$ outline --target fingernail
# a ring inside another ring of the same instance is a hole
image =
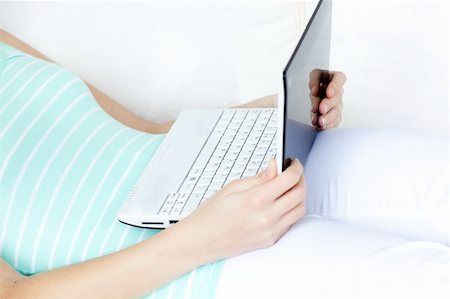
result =
[[[326,128],[326,118],[324,117],[321,118],[322,128]]]
[[[326,114],[328,112],[328,108],[327,104],[324,104],[323,107],[324,111],[323,114]]]
[[[329,90],[329,94],[331,97],[334,96],[335,92],[335,88],[330,88]]]

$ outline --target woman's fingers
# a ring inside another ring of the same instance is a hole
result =
[[[231,182],[224,187],[223,191],[225,194],[233,192],[239,192],[247,190],[266,183],[274,179],[277,175],[277,170],[276,163],[275,159],[270,159],[267,168],[263,171],[256,175],[242,179],[236,180]]]
[[[311,111],[310,112],[312,125],[316,127],[320,130],[337,126],[340,122],[342,109],[343,86],[347,80],[345,74],[341,72],[330,72],[318,69],[314,69],[310,74],[309,88],[310,88]],[[323,87],[327,87],[324,93],[320,92]],[[334,112],[327,116],[326,115],[332,111]],[[337,111],[340,115],[335,115]]]
[[[297,184],[300,180],[303,173],[303,167],[299,160],[295,159],[287,169],[270,181],[257,187],[253,190],[249,190],[251,196],[255,196],[259,198],[264,198],[272,201],[277,199],[287,191]]]
[[[310,72],[310,75],[309,86],[311,93],[311,95],[315,96],[318,94],[319,88],[321,81],[321,76],[324,71],[319,69],[315,69]]]
[[[278,226],[278,230],[283,231],[287,228],[285,227],[290,227],[297,222],[302,218],[303,218],[306,213],[306,206],[304,201],[303,201],[296,206],[281,217],[277,224]]]
[[[274,203],[274,213],[277,217],[281,217],[298,205],[304,201],[306,197],[306,189],[305,178],[303,174],[300,180],[295,187],[291,189],[284,194]]]
[[[342,106],[340,103],[338,106],[334,107],[325,114],[320,116],[318,122],[318,123],[322,129],[325,129],[337,127],[341,120],[342,112]]]
[[[339,106],[342,101],[343,89],[343,87],[339,87],[334,89],[334,96],[325,98],[320,101],[319,108],[319,112],[323,115],[327,113],[334,108],[338,106]]]
[[[345,84],[347,79],[345,74],[341,72],[337,71],[338,72],[333,72],[331,73],[332,79],[329,83],[327,87],[326,94],[328,98],[334,97]]]

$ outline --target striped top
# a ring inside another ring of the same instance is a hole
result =
[[[118,222],[116,214],[118,210],[165,135],[152,135],[133,130],[116,121],[103,111],[92,96],[84,82],[71,72],[61,67],[26,54],[0,42],[0,254],[4,260],[24,275],[29,275],[108,254],[127,247],[154,235],[158,230],[136,228]],[[214,298],[222,263],[218,262],[199,268],[153,293],[152,298]]]

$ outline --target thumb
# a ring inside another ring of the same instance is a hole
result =
[[[235,181],[234,184],[229,186],[228,192],[237,192],[247,190],[252,188],[266,183],[274,179],[277,175],[277,169],[275,159],[269,160],[267,168],[263,171],[256,175]]]
[[[267,167],[265,170],[254,176],[246,178],[242,180],[246,187],[249,188],[264,184],[274,179],[277,175],[277,169],[275,159],[270,159]]]
[[[276,177],[277,175],[277,170],[276,163],[275,159],[270,159],[268,163],[268,165],[266,169],[257,175],[257,177],[259,177],[261,183],[263,184],[270,181]]]

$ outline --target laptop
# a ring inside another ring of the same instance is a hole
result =
[[[321,89],[326,88],[329,60],[331,24],[331,1],[320,0],[311,18],[280,78],[280,90],[277,108],[271,108],[186,110],[181,113],[135,185],[131,189],[126,200],[117,214],[119,221],[133,226],[152,228],[166,228],[187,216],[211,196],[231,181],[255,175],[265,169],[270,158],[276,158],[279,173],[288,166],[288,157],[296,158],[305,163],[317,133],[316,128],[312,126],[310,113],[311,105],[309,83],[311,74],[319,72],[322,79]]]

